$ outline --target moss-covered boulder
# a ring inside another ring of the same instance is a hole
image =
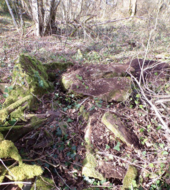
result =
[[[28,95],[38,96],[42,95],[46,92],[47,92],[50,87],[49,83],[48,82],[48,76],[44,67],[41,62],[34,58],[27,55],[21,54],[16,62],[16,63],[14,67],[12,77],[12,81],[11,85],[13,89],[9,92],[9,95],[4,104],[4,107],[8,107],[7,106]],[[28,106],[30,107],[30,103]]]
[[[21,54],[14,67],[12,77],[12,82],[5,101],[3,105],[3,109],[0,112],[1,117],[0,118],[0,125],[4,125],[7,119],[8,120],[24,120],[25,122],[25,116],[24,111],[27,109],[31,110],[36,108],[36,104],[38,98],[39,98],[50,89],[50,85],[48,82],[48,76],[45,69],[40,61],[39,61],[34,58],[27,55]]]
[[[127,77],[125,77],[128,66],[122,65],[98,65],[78,66],[76,65],[62,75],[62,79],[61,82],[65,90],[69,92],[73,93],[78,96],[87,96],[96,97],[104,100],[109,102],[114,100],[115,101],[123,101],[127,100],[127,99],[131,93],[131,79]],[[130,66],[129,69],[131,70]]]
[[[138,173],[136,168],[137,167],[133,166],[130,165],[123,180],[123,185],[122,190],[128,190],[132,189],[134,180],[136,179]]]
[[[101,121],[102,121],[103,125],[104,123],[106,127],[114,133],[115,137],[119,138],[121,140],[129,146],[131,146],[135,148],[136,149],[140,149],[141,145],[140,147],[139,141],[137,137],[133,132],[134,131],[130,131],[117,116],[116,114],[112,114],[108,112],[106,112],[103,116]]]

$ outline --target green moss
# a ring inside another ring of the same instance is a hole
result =
[[[97,161],[93,154],[92,154],[89,152],[86,153],[86,158],[84,159],[83,164],[82,174],[87,177],[91,177],[101,180],[105,180],[105,179],[102,174],[97,171],[96,169],[97,165]]]
[[[13,175],[14,177],[15,175],[15,179],[17,182],[17,180],[21,181],[25,179],[30,179],[36,176],[40,176],[43,172],[43,171],[40,166],[34,165],[23,164],[25,163],[22,164],[18,166],[14,167],[11,169],[10,170]],[[10,174],[11,173],[7,174],[10,175]]]
[[[32,95],[28,95],[20,99],[15,101],[15,102],[11,104],[7,107],[1,110],[0,111],[1,118],[0,119],[0,123],[6,122],[4,121],[8,118],[9,120],[9,115],[12,111],[12,114],[10,116],[11,120],[13,118],[17,119],[19,118],[23,118],[24,120],[24,115],[23,111],[27,106],[28,102],[30,102],[33,97]],[[25,106],[24,104],[23,106],[24,107],[19,107],[23,105],[22,104],[23,104],[25,103]]]
[[[17,149],[12,141],[6,140],[2,140],[4,141],[0,141],[0,158],[11,158],[17,161],[21,164],[22,162],[21,156],[19,154]]]
[[[54,69],[64,70],[73,65],[73,63],[71,62],[50,62],[52,63],[44,64],[43,65],[47,71],[51,69],[55,70]]]
[[[5,169],[6,168],[0,165],[0,183],[2,183],[5,177],[7,170]]]
[[[132,184],[135,179],[136,179],[137,175],[137,171],[136,167],[130,165],[125,176],[123,180],[123,185],[122,190],[126,190],[131,189]]]
[[[48,76],[45,69],[40,61],[39,61],[34,58],[27,55],[21,54],[17,62],[14,67],[13,71],[12,82],[13,89],[12,90],[9,94],[9,96],[6,100],[4,104],[4,108],[19,99],[28,95],[33,94],[36,96],[37,95],[43,95],[50,87],[49,83],[48,82]]]
[[[4,138],[2,133],[0,133],[0,141],[4,140]]]
[[[17,120],[21,120],[26,121],[24,117],[24,111],[26,108],[31,110],[36,108],[37,99],[46,93],[51,87],[48,81],[48,76],[46,72],[46,70],[40,61],[39,61],[34,58],[27,55],[21,54],[13,69],[12,82],[11,87],[8,95],[9,95],[6,99],[3,105],[3,109],[0,112],[1,117],[0,120],[1,123],[5,122],[6,118],[10,119],[14,118]]]
[[[7,110],[0,110],[0,124],[5,122],[8,117],[8,115],[9,115]]]
[[[51,181],[51,179],[39,176],[36,181],[36,190],[49,190],[54,189],[55,184],[54,183],[52,179]],[[34,186],[30,189],[33,190],[34,190]]]

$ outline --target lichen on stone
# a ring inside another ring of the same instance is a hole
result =
[[[82,174],[87,177],[91,177],[101,180],[105,180],[105,179],[102,174],[97,171],[96,169],[97,165],[97,161],[95,157],[92,153],[88,152],[86,154],[86,158],[84,159],[83,164]]]
[[[63,75],[61,81],[61,83],[64,89],[67,90],[70,88],[73,83],[73,81],[69,78],[68,77]]]
[[[90,113],[88,111],[87,113],[87,109],[86,111],[84,105],[82,105],[79,110],[81,115],[83,116],[83,118],[87,121],[89,118]]]
[[[123,180],[123,185],[122,190],[130,190],[132,186],[133,181],[136,179],[137,175],[137,170],[135,166],[130,165]]]
[[[125,126],[124,125],[120,119],[118,118],[116,114],[112,114],[108,112],[106,112],[103,116],[101,120],[104,125],[111,131],[114,133],[115,137],[120,139],[121,141],[125,143],[129,146],[131,147],[132,146],[136,149],[140,149],[141,145],[140,145],[138,137],[131,131]]]

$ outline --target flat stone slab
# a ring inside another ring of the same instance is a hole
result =
[[[126,69],[130,68],[132,72],[134,70],[127,65],[89,65],[87,66],[76,66],[72,68],[62,75],[62,84],[64,88],[70,92],[75,94],[76,95],[82,95],[94,97],[97,97],[104,100],[109,102],[112,101],[123,101],[127,100],[127,99],[131,93],[131,80],[129,77],[125,77],[126,73]]]
[[[140,149],[141,145],[139,144],[139,140],[137,136],[125,126],[119,118],[114,114],[112,114],[108,112],[106,112],[103,116],[101,122],[102,120],[102,123],[106,125],[106,127],[114,133],[115,137],[119,138],[121,140],[128,145],[128,146],[133,147],[136,149]]]

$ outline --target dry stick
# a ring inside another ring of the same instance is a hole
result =
[[[148,43],[147,41],[147,46],[145,51],[145,55],[143,61],[141,69],[140,79],[139,80],[139,84],[141,84],[141,80],[143,79],[143,83],[145,84],[143,72],[144,70],[144,66],[146,58],[148,52],[149,46],[151,40],[152,34],[156,29],[158,22],[158,18],[160,7],[157,12],[156,21],[154,27],[155,28],[151,30],[149,36]]]
[[[0,161],[6,169],[12,176],[15,180],[16,178],[8,168],[5,164],[1,158]],[[0,182],[0,184],[1,184],[1,183]]]
[[[54,177],[53,176],[50,170],[46,167],[45,167],[49,172],[50,173],[55,186],[57,190],[59,190],[59,189],[55,183]]]
[[[13,182],[6,182],[0,183],[0,185],[4,185],[15,184],[32,184],[32,182],[27,182],[17,181],[19,182],[15,181]]]
[[[154,103],[159,104],[160,104],[164,102],[169,102],[170,100],[170,99],[161,99],[159,100],[158,100]]]
[[[64,179],[60,176],[55,167],[54,169],[56,173],[66,186],[71,190],[71,189],[67,184]]]
[[[11,127],[8,131],[4,139],[6,139],[8,135],[13,128],[17,123],[19,121],[16,121]]]
[[[162,118],[156,106],[146,97],[145,93],[142,88],[139,81],[130,73],[127,71],[127,72],[131,77],[131,78],[135,79],[134,80],[137,84],[140,89],[141,93],[144,98],[144,99],[151,107],[154,111],[156,115],[160,121],[163,127],[166,132],[170,133],[170,128],[169,130],[168,126]],[[169,142],[170,140],[166,137]]]
[[[112,20],[108,20],[108,21],[95,24],[91,25],[90,26],[90,27],[94,26],[101,25],[109,23],[116,22],[129,19],[132,17],[127,17],[125,18],[119,19],[115,20],[117,19]]]
[[[97,152],[98,154],[105,155],[109,155],[107,156],[111,155],[116,158],[124,161],[132,165],[134,165],[149,172],[150,174],[151,172],[143,167],[142,167],[137,164],[131,162],[125,159],[112,154],[108,154],[103,152]]]

